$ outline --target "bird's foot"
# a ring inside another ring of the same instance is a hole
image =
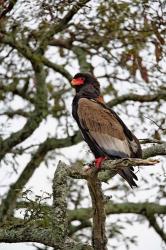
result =
[[[104,161],[108,158],[106,156],[103,156],[96,158],[94,162],[95,165],[97,169],[100,169],[103,161]]]
[[[109,159],[105,156],[103,156],[96,158],[92,163],[86,164],[84,166],[84,171],[86,172],[94,167],[95,167],[99,170],[101,168],[102,162],[106,160],[107,159]]]

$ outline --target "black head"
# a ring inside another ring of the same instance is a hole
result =
[[[94,97],[95,98],[100,95],[100,87],[99,83],[95,77],[92,74],[88,73],[77,73],[73,78],[71,82],[72,86],[76,89],[76,93],[77,93],[82,96],[86,96],[92,98]]]

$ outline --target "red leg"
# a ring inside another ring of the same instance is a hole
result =
[[[102,156],[97,158],[96,158],[94,162],[95,162],[95,165],[97,169],[101,168],[102,162],[108,158],[106,156]]]

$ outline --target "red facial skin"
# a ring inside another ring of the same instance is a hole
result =
[[[76,85],[80,85],[84,84],[84,81],[85,79],[81,77],[79,78],[73,78],[71,82],[73,86],[74,85],[75,86]]]

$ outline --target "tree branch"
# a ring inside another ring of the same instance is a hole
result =
[[[10,117],[8,118],[12,118],[17,115],[20,116],[28,118],[30,116],[30,112],[26,112],[21,109],[18,109],[14,111],[7,111],[3,113],[0,113],[0,116],[5,116],[3,115]]]
[[[147,213],[152,214],[166,214],[166,205],[161,205],[157,203],[151,202],[137,202],[139,203],[130,202],[116,203],[108,200],[105,206],[105,210],[107,215],[116,214],[122,214],[133,213],[142,215],[146,215]],[[75,220],[84,221],[88,221],[92,216],[92,209],[93,208],[90,207],[86,208],[79,208],[72,210],[68,209],[68,219],[70,222]],[[24,202],[18,202],[17,205],[17,209],[29,207],[30,203],[28,202],[22,201]],[[43,204],[42,207],[47,208],[50,214],[52,208],[48,205]]]
[[[93,73],[93,66],[91,64],[87,62],[87,54],[85,49],[78,46],[73,46],[72,49],[75,54],[77,57],[79,64],[80,68],[80,72],[89,72]]]
[[[5,9],[0,13],[0,19],[5,17],[7,13],[9,13],[13,8],[17,1],[18,0],[10,0],[7,6],[4,6]],[[6,4],[2,2],[4,1],[1,1],[2,3],[1,2],[2,6]]]
[[[48,67],[51,68],[62,75],[66,78],[67,78],[69,82],[71,81],[72,77],[72,75],[64,68],[65,67],[54,63],[50,61],[45,57],[44,56],[40,56],[41,62]]]
[[[108,160],[104,161],[100,170],[98,174],[98,177],[101,181],[106,182],[110,179],[115,175],[116,175],[119,169],[121,169],[129,167],[143,166],[150,165],[154,165],[160,161],[156,160],[150,159],[145,159],[127,158],[123,158],[125,159],[113,160]],[[84,166],[84,168],[78,164],[73,164],[68,170],[68,174],[73,178],[81,178],[88,179],[91,174],[96,171],[96,168],[94,167]],[[87,167],[89,168],[87,172]]]
[[[93,215],[92,216],[93,220],[92,233],[92,243],[94,250],[105,250],[108,248],[106,247],[107,241],[105,229],[105,223],[106,217],[105,210],[104,206],[105,206],[104,196],[101,187],[101,183],[97,177],[97,171],[94,171],[88,178],[88,185],[90,196],[91,196],[92,204]]]
[[[73,6],[63,18],[58,22],[56,22],[49,26],[49,31],[48,29],[46,33],[44,33],[40,40],[40,44],[39,46],[40,50],[44,51],[47,46],[49,42],[55,34],[59,33],[60,32],[66,28],[68,23],[72,20],[73,16],[83,7],[86,6],[84,5],[90,1],[91,0],[80,0],[73,5]]]
[[[0,242],[37,242],[42,243],[46,245],[54,247],[57,250],[78,250],[87,249],[92,250],[91,246],[77,242],[73,241],[71,238],[67,237],[67,218],[66,214],[67,206],[66,200],[67,196],[67,189],[68,167],[64,164],[60,162],[57,167],[54,177],[53,182],[53,206],[51,216],[51,223],[47,223],[47,229],[42,229],[42,222],[40,227],[36,220],[25,221],[25,220],[21,221],[21,220],[17,223],[12,224],[12,226],[6,226],[3,224],[0,230]],[[50,229],[51,226],[51,231]]]
[[[156,225],[157,222],[154,221],[154,216],[157,215],[165,215],[166,213],[166,207],[165,205],[161,205],[157,203],[151,203],[147,202],[141,203],[142,202],[135,203],[131,202],[115,203],[111,201],[107,201],[105,205],[105,209],[106,215],[119,214],[136,214],[144,216],[150,221],[151,226],[156,227],[154,228],[156,232],[157,233],[158,233],[161,238],[165,241],[165,235],[164,231],[160,228],[158,224]],[[87,227],[91,227],[91,224],[89,220],[92,218],[92,211],[93,211],[91,207],[87,207],[89,208],[80,208],[72,210],[68,210],[67,215],[68,213],[68,221],[71,222],[77,220],[81,222],[81,223],[82,224],[77,227],[71,228],[69,232],[71,235],[79,230]],[[29,202],[21,202],[17,203],[17,208],[24,208],[29,207]],[[52,208],[47,205],[43,205],[48,207],[47,208],[49,214],[50,213]]]
[[[73,136],[62,139],[49,138],[44,141],[39,147],[38,149],[21,174],[18,179],[15,183],[11,185],[6,197],[2,200],[0,208],[0,222],[3,222],[12,214],[16,204],[16,200],[19,194],[31,177],[36,169],[40,166],[40,164],[44,159],[44,158],[48,152],[48,151],[64,147],[67,147],[78,143],[80,138],[80,133],[77,133],[73,135]]]
[[[59,249],[59,242],[56,242],[56,237],[54,237],[52,233],[52,229],[50,228],[45,229],[40,226],[36,225],[31,224],[33,223],[26,224],[28,223],[19,225],[13,225],[13,227],[1,227],[0,232],[0,242],[12,243],[29,242],[37,242],[43,244],[47,246],[54,247],[54,249]],[[63,250],[92,250],[91,246],[87,244],[83,244],[75,241],[70,238],[67,237],[64,243],[64,247]]]
[[[126,202],[120,203],[115,203],[110,201],[108,202],[107,202],[105,206],[105,210],[107,215],[116,214],[120,214],[133,213],[142,215],[146,216],[147,213],[153,214],[166,214],[166,206],[155,203],[147,203],[149,202],[139,203],[141,202],[135,203],[130,202],[124,203]],[[91,218],[92,216],[92,208],[81,208],[79,209],[74,210],[70,210],[69,209],[68,214],[69,221],[78,220],[82,221],[83,220],[87,220]]]
[[[67,176],[68,178],[67,171],[68,167],[64,164],[61,162],[59,162],[53,179],[53,205],[52,224],[52,230],[53,236],[59,244],[58,248],[55,249],[59,250],[63,250],[64,246],[65,238],[67,234],[67,220],[66,216],[67,204],[66,198],[67,200],[67,189],[68,191],[67,182]]]
[[[39,125],[43,118],[46,116],[47,112],[47,91],[45,83],[45,77],[46,79],[45,71],[42,66],[43,65],[37,64],[33,62],[34,71],[35,71],[36,91],[36,96],[34,106],[35,104],[35,109],[31,114],[29,118],[23,128],[17,132],[11,134],[8,138],[3,141],[1,141],[0,148],[0,160],[15,146],[23,141],[31,135]]]
[[[160,155],[166,155],[166,142],[161,143],[163,144],[159,144],[151,146],[143,150],[143,156],[144,160],[146,158],[155,156]]]
[[[148,211],[146,215],[147,218],[150,224],[154,229],[159,236],[160,236],[162,240],[166,243],[166,234],[162,228],[161,228],[157,222],[157,221],[154,214],[152,214]]]
[[[52,68],[52,69],[61,74],[70,81],[71,81],[72,77],[68,71],[62,66],[57,64],[50,61],[45,57],[41,54],[34,51],[32,51],[32,49],[23,42],[25,41],[20,40],[15,41],[15,39],[11,36],[4,34],[2,34],[0,38],[0,42],[7,44],[14,48],[19,52],[26,58],[32,62],[41,63],[42,63],[48,67]]]
[[[166,93],[163,89],[162,91],[158,91],[158,92],[152,95],[140,95],[131,93],[120,96],[118,96],[114,99],[110,101],[107,103],[109,107],[112,107],[127,101],[135,101],[143,103],[144,102],[152,102],[162,100],[166,100]]]

